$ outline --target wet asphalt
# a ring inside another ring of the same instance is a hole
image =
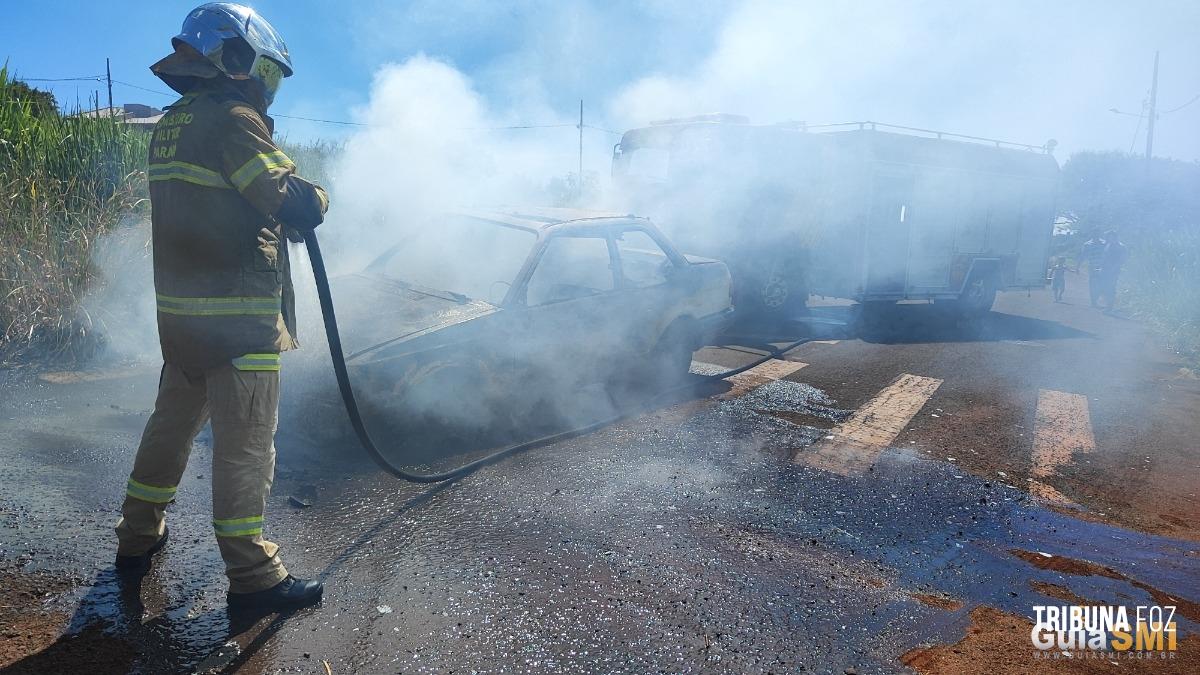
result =
[[[173,539],[139,588],[120,582],[111,570],[114,525],[132,452],[152,401],[157,372],[151,363],[111,369],[95,380],[54,385],[17,370],[1,374],[0,457],[6,472],[0,502],[0,557],[27,570],[51,570],[79,580],[78,590],[48,604],[70,615],[67,634],[94,632],[129,643],[133,654],[108,668],[131,672],[315,672],[446,672],[898,672],[900,655],[918,645],[957,641],[972,608],[984,604],[1029,617],[1033,605],[1059,603],[1034,590],[1033,582],[1055,583],[1097,603],[1155,604],[1147,588],[1200,601],[1200,562],[1194,536],[1162,536],[1039,504],[1023,488],[1020,460],[1002,478],[994,471],[1014,449],[1000,443],[983,463],[950,461],[926,424],[940,424],[924,411],[864,475],[843,476],[791,463],[791,456],[818,441],[893,376],[883,367],[873,383],[863,364],[875,359],[921,374],[913,343],[928,351],[925,370],[945,368],[942,347],[952,341],[956,363],[970,358],[1009,373],[994,386],[1025,390],[1029,364],[1001,355],[1003,349],[1105,350],[1090,330],[1035,339],[1043,348],[1010,343],[1020,335],[977,340],[894,340],[848,335],[836,344],[809,344],[788,356],[810,366],[726,401],[708,387],[660,401],[601,431],[516,455],[449,484],[431,487],[400,483],[373,470],[351,443],[315,445],[281,427],[277,478],[266,527],[292,573],[326,580],[323,605],[286,615],[240,617],[225,610],[223,572],[209,523],[208,440],[201,436],[169,517]],[[1123,578],[1069,575],[1034,567],[1015,554],[1021,550],[1085,560],[1116,570]],[[22,664],[31,669],[71,655],[69,636]],[[1014,317],[1043,312],[1046,299],[1038,295],[1008,300]],[[729,367],[755,358],[744,351],[708,351],[704,362]],[[954,413],[955,375],[935,373],[950,385],[926,405]],[[583,406],[597,420],[612,412],[596,393],[594,406]],[[711,373],[717,366],[696,363],[693,370]],[[1184,618],[1186,634],[1198,626]]]

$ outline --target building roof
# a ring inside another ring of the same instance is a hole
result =
[[[106,118],[115,119],[123,123],[143,127],[152,127],[163,117],[164,111],[149,105],[134,103],[128,103],[118,107],[106,107],[80,111],[70,116],[90,118]]]

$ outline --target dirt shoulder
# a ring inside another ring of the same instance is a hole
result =
[[[1064,657],[1058,652],[1051,653],[1062,658],[1047,658],[1038,655],[1029,638],[1034,624],[1026,618],[988,606],[980,606],[972,610],[965,636],[955,644],[916,648],[902,655],[901,662],[924,675],[957,675],[963,673],[987,673],[991,675],[1024,675],[1028,673],[1060,673],[1096,675],[1111,673],[1154,673],[1158,675],[1188,674],[1195,673],[1197,660],[1200,656],[1200,637],[1189,635],[1180,640],[1178,651],[1169,657],[1121,658]]]
[[[6,564],[0,568],[0,650],[0,668],[7,669],[24,658],[42,651],[54,643],[66,627],[70,617],[69,613],[55,606],[53,601],[76,586],[76,581],[45,572],[26,573],[19,571],[14,565]]]
[[[137,652],[127,640],[107,633],[99,626],[93,625],[76,632],[68,632],[72,617],[69,594],[81,584],[81,580],[44,571],[24,572],[14,565],[5,563],[0,568],[0,670],[4,675],[58,673],[126,673],[134,663]]]

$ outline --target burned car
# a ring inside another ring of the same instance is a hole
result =
[[[687,375],[693,351],[710,340],[732,313],[730,277],[724,263],[680,254],[651,222],[643,218],[560,209],[542,209],[517,212],[458,212],[438,217],[377,257],[363,272],[333,279],[333,293],[344,325],[348,369],[373,425],[385,420],[403,425],[445,423],[461,428],[491,428],[528,417],[553,415],[581,387],[598,383],[627,390],[663,388]]]

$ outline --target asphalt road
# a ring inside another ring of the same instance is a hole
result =
[[[904,306],[862,329],[838,328],[851,310],[837,305],[816,308],[822,337],[725,384],[664,400],[598,432],[514,456],[446,486],[400,484],[374,471],[350,443],[329,444],[281,427],[279,468],[267,528],[294,574],[323,576],[328,586],[322,606],[283,616],[243,617],[226,613],[222,569],[210,528],[208,440],[202,435],[169,516],[173,539],[139,589],[121,585],[112,572],[113,526],[136,442],[152,401],[157,369],[145,363],[72,374],[13,370],[0,374],[0,464],[5,468],[0,503],[0,628],[3,672],[859,672],[1025,672],[1050,666],[1034,662],[1026,621],[1035,605],[1071,603],[1177,604],[1184,640],[1173,661],[1120,664],[1120,672],[1195,672],[1200,611],[1200,504],[1197,495],[1200,381],[1140,323],[1034,293],[1001,295],[994,312],[976,325],[956,325],[928,305]],[[707,373],[754,360],[756,344],[795,336],[795,324],[730,338],[741,347],[699,351],[692,370]],[[611,412],[598,392],[581,392],[581,410],[596,419]]]

